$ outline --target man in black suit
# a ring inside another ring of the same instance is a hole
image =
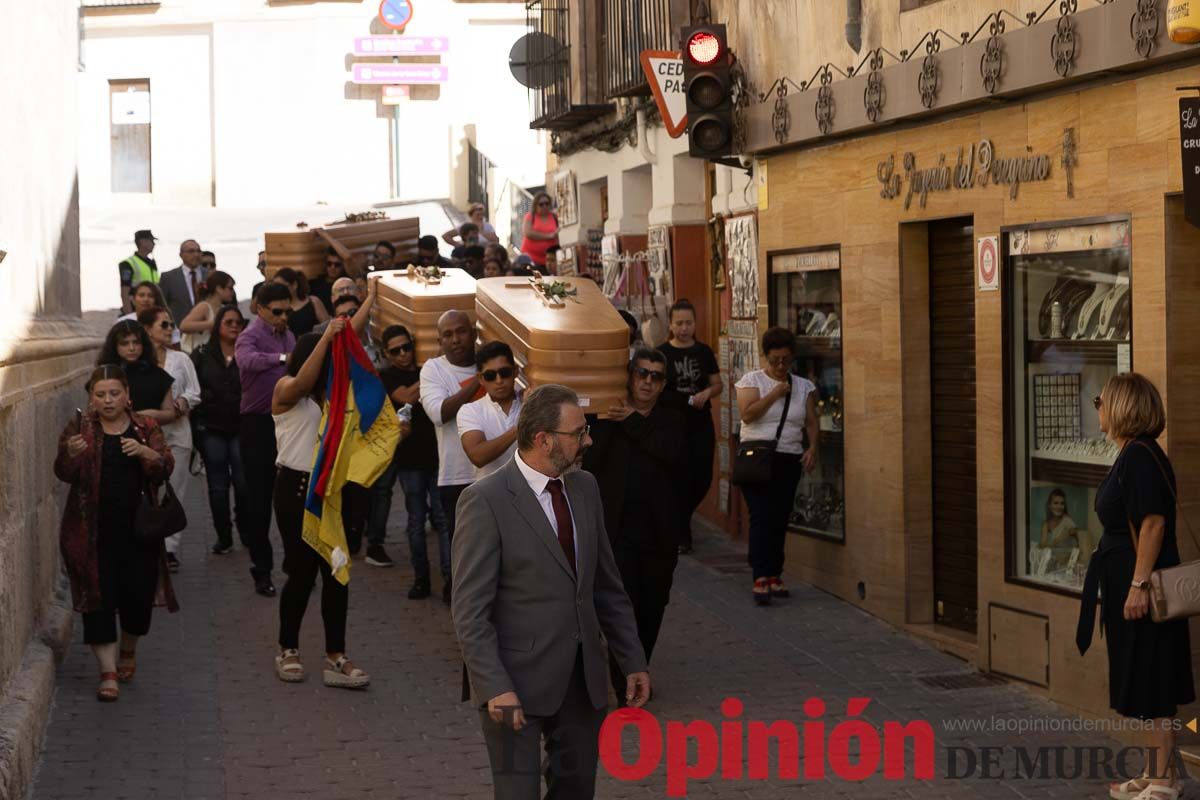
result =
[[[160,285],[174,321],[178,324],[194,307],[199,300],[198,286],[207,278],[207,272],[201,264],[202,249],[196,240],[184,240],[180,247],[181,266],[163,273],[160,280]]]
[[[594,796],[599,733],[608,703],[602,635],[626,679],[623,694],[630,706],[641,706],[649,696],[650,682],[632,611],[605,534],[604,511],[595,479],[589,472],[572,469],[590,442],[587,424],[576,393],[566,387],[548,383],[529,393],[518,419],[518,454],[502,468],[467,487],[458,501],[456,531],[452,544],[452,615],[489,754],[496,798],[526,800],[539,797],[543,735],[550,766],[546,771],[547,798],[586,800]]]
[[[681,411],[657,403],[666,385],[666,357],[658,350],[638,348],[629,362],[628,398],[609,410],[607,419],[593,421],[591,428],[593,443],[585,455],[582,467],[596,475],[605,512],[605,525],[623,584],[633,606],[639,637],[648,663],[651,659],[669,597],[678,558],[677,538],[680,526],[687,457],[685,421]],[[617,663],[610,662],[610,674],[620,702],[624,678]]]

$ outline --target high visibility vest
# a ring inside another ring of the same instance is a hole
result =
[[[159,275],[155,269],[135,253],[126,259],[124,262],[130,264],[132,271],[131,285],[136,285],[146,281],[150,281],[156,284],[159,283]]]

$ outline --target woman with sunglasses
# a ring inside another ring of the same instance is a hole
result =
[[[162,422],[162,429],[178,467],[171,475],[171,486],[180,501],[185,499],[191,480],[190,464],[193,442],[189,414],[201,401],[201,387],[191,359],[183,353],[170,347],[170,337],[175,328],[169,311],[163,307],[139,313],[139,322],[145,327],[153,346],[157,364],[173,378],[172,388],[175,419]],[[166,541],[167,561],[170,571],[175,572],[179,569],[178,551],[182,532],[169,536]]]
[[[140,313],[156,307],[167,307],[165,296],[158,284],[149,281],[145,281],[136,285],[133,289],[131,296],[131,300],[133,307],[132,311],[118,318],[118,322],[125,321],[136,322]],[[172,344],[177,345],[181,344],[181,334],[177,329],[172,335]]]
[[[214,327],[213,323],[218,309],[236,301],[234,290],[235,280],[227,273],[213,270],[197,288],[199,301],[183,320],[179,322],[178,328],[181,333],[181,351],[190,355],[200,346],[208,341]]]
[[[238,439],[240,420],[241,387],[239,370],[235,357],[236,341],[247,323],[236,305],[227,305],[217,310],[209,340],[191,354],[201,388],[201,403],[192,416],[199,450],[204,460],[210,510],[217,538],[211,552],[220,555],[231,553],[233,525],[230,510],[229,492],[232,485],[240,532],[243,512],[248,508],[247,489]]]
[[[530,257],[534,266],[545,273],[546,253],[550,247],[559,243],[559,225],[557,216],[552,210],[552,202],[550,196],[543,190],[534,196],[533,209],[524,216],[523,225],[521,251]]]
[[[79,412],[61,433],[53,472],[70,487],[60,530],[60,549],[70,583],[74,608],[82,614],[84,642],[91,646],[101,671],[97,699],[109,703],[119,698],[119,684],[135,677],[137,640],[148,632],[158,589],[170,611],[177,610],[169,578],[161,568],[162,546],[146,547],[133,534],[135,514],[146,483],[157,484],[167,479],[173,468],[173,458],[158,425],[150,418],[130,411],[129,382],[123,370],[116,364],[103,364],[94,370],[87,384],[89,403],[86,412]]]
[[[323,303],[310,294],[308,281],[303,273],[289,268],[282,268],[276,272],[273,280],[288,287],[290,295],[290,304],[291,312],[288,319],[288,328],[297,338],[312,331],[319,323],[327,322],[330,318],[330,314]]]
[[[748,553],[754,581],[753,598],[756,605],[768,605],[773,598],[787,598],[790,593],[781,580],[788,523],[798,485],[804,472],[809,472],[816,466],[819,441],[819,419],[816,387],[811,381],[791,373],[794,356],[794,334],[785,328],[774,327],[762,335],[761,348],[766,367],[748,372],[735,384],[737,404],[741,420],[740,441],[777,441],[771,464],[770,481],[764,484],[740,486],[750,513]]]

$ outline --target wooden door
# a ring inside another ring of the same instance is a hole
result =
[[[110,80],[111,166],[111,191],[115,193],[151,193],[151,145],[150,86],[148,80]]]
[[[941,624],[972,631],[976,630],[977,590],[976,396],[973,219],[962,218],[929,224],[932,471],[934,618]]]

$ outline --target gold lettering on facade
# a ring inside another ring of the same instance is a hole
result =
[[[878,163],[877,170],[881,199],[894,199],[904,193],[904,209],[909,209],[915,196],[920,207],[925,208],[929,193],[956,189],[961,190],[992,185],[1009,186],[1009,199],[1017,199],[1021,183],[1047,181],[1052,175],[1052,156],[1043,154],[1002,158],[997,156],[990,140],[985,139],[975,144],[958,148],[956,160],[952,166],[947,163],[947,154],[939,154],[936,165],[920,169],[915,153],[907,152],[903,155],[903,174],[896,172],[894,155]],[[902,190],[907,182],[907,191]]]

